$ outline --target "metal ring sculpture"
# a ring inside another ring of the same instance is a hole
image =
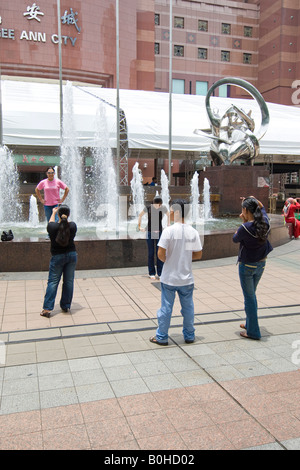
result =
[[[244,160],[249,164],[259,155],[259,141],[265,134],[268,128],[270,118],[268,108],[262,96],[256,88],[247,81],[237,78],[228,77],[217,81],[208,91],[205,102],[207,114],[211,125],[211,137],[213,141],[211,148],[211,157],[216,165],[230,164],[239,159]],[[237,86],[247,91],[257,102],[261,111],[261,120],[260,127],[257,132],[254,132],[255,127],[255,123],[251,116],[251,111],[247,114],[236,106],[232,105],[226,112],[222,118],[213,112],[210,103],[210,99],[215,89],[225,84]],[[222,125],[225,120],[227,120],[227,126]]]

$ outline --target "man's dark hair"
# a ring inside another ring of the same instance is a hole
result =
[[[177,199],[173,201],[172,202],[170,206],[174,211],[178,210],[181,212],[181,216],[184,220],[187,216],[189,211],[190,206],[188,202],[186,200],[182,199]]]
[[[163,202],[161,197],[157,196],[158,197],[154,197],[153,202],[155,204],[162,204],[162,202]]]

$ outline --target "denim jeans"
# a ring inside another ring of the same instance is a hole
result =
[[[249,263],[239,263],[239,271],[240,281],[243,292],[246,317],[246,328],[248,336],[254,339],[260,339],[261,335],[259,326],[258,321],[258,309],[256,293],[256,289],[265,269],[266,261],[259,261],[261,262]]]
[[[77,260],[77,253],[73,251],[62,254],[53,255],[50,261],[48,281],[46,293],[44,299],[43,309],[51,311],[54,309],[55,300],[59,283],[62,275],[63,276],[62,295],[61,293],[60,305],[62,309],[70,309],[73,296],[74,282],[75,271]]]
[[[183,286],[172,286],[162,283],[161,284],[161,308],[157,311],[158,327],[156,333],[156,338],[161,342],[168,342],[168,334],[176,292],[178,293],[181,306],[181,313],[183,317],[183,335],[185,340],[192,340],[195,338],[194,319],[194,309],[193,296],[194,284]]]
[[[46,204],[44,207],[45,215],[48,223],[51,217],[53,208],[57,207],[57,205],[50,206],[46,206]],[[55,217],[55,221],[57,222],[59,221],[58,216],[56,213]]]
[[[150,276],[155,276],[156,272],[155,267],[155,257],[156,255],[157,265],[157,276],[161,276],[163,266],[163,262],[159,259],[157,255],[158,249],[158,244],[161,234],[162,233],[157,233],[157,238],[154,238],[155,233],[154,235],[153,233],[151,237],[151,232],[147,232],[147,236],[148,256],[148,271]]]

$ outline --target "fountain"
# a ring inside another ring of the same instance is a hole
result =
[[[92,220],[96,217],[100,217],[101,223],[107,230],[112,230],[116,228],[118,224],[117,218],[118,196],[118,190],[116,180],[116,173],[114,167],[112,153],[109,143],[106,116],[104,105],[100,102],[96,116],[96,129],[94,147],[92,151],[93,161],[92,169],[93,175],[93,181],[94,193],[91,201],[89,214]]]
[[[133,177],[130,183],[131,188],[132,200],[132,205],[130,209],[130,215],[135,218],[138,217],[139,213],[144,209],[145,205],[144,201],[145,197],[143,185],[142,174],[139,168],[138,162],[136,162],[132,170]]]
[[[62,135],[61,158],[61,179],[66,183],[70,190],[70,193],[68,197],[68,202],[71,212],[71,219],[75,221],[79,224],[83,221],[86,215],[85,198],[83,185],[82,158],[81,154],[76,145],[76,132],[73,105],[73,96],[72,83],[68,81],[65,87],[64,98],[63,130]]]
[[[21,206],[18,201],[19,187],[19,182],[18,173],[13,160],[12,154],[6,146],[0,147],[0,165],[1,169],[0,176],[0,224],[14,222],[20,220],[21,216]]]
[[[206,178],[204,178],[203,200],[204,210],[204,220],[207,221],[211,219],[212,217],[211,209],[210,194],[210,187],[209,180]]]
[[[37,201],[36,197],[33,195],[30,196],[29,213],[29,225],[33,227],[37,227],[39,224],[39,217]]]
[[[133,168],[133,177],[130,184],[132,196],[132,204],[127,211],[127,195],[119,196],[112,153],[107,136],[108,132],[106,124],[105,107],[101,104],[96,114],[96,126],[94,146],[91,150],[92,162],[92,177],[85,173],[84,158],[76,143],[77,139],[73,101],[72,83],[68,82],[64,93],[64,114],[61,153],[61,179],[71,188],[66,203],[71,207],[71,218],[77,223],[78,229],[76,240],[79,261],[77,269],[94,269],[145,266],[147,259],[147,249],[143,234],[136,232],[136,219],[145,206],[145,195],[141,172],[137,161]],[[21,216],[21,205],[18,201],[19,188],[18,175],[10,151],[5,147],[0,147],[0,161],[1,165],[0,186],[1,205],[0,210],[0,222],[3,226],[3,230],[13,229],[15,238],[12,242],[0,243],[1,271],[48,271],[50,251],[49,243],[45,243],[46,225],[45,221],[39,222],[37,202],[34,196],[30,197],[29,218]],[[199,212],[199,182],[198,173],[193,176],[190,189],[193,221],[203,233],[207,221],[209,225],[210,235],[205,234],[205,243],[203,259],[213,259],[236,254],[238,247],[231,242],[232,234],[241,221],[230,219],[230,230],[213,232],[210,205],[210,192],[208,178],[204,180],[203,203],[203,212]],[[169,208],[170,199],[168,179],[163,169],[161,175],[161,196],[164,204]],[[288,241],[287,233],[280,219],[275,240],[278,245]],[[217,227],[218,231],[222,223],[218,219]]]
[[[169,184],[168,179],[164,170],[162,168],[161,173],[161,196],[163,205],[165,205],[169,211],[170,196],[169,191]]]
[[[190,215],[192,225],[196,225],[199,220],[199,199],[200,195],[199,190],[199,176],[197,172],[195,172],[192,178],[191,183],[191,196],[190,200],[191,208]]]

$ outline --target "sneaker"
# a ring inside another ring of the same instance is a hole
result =
[[[185,343],[189,344],[194,343],[195,339],[185,339]]]
[[[155,275],[149,275],[149,278],[152,280],[156,280],[156,279]]]

